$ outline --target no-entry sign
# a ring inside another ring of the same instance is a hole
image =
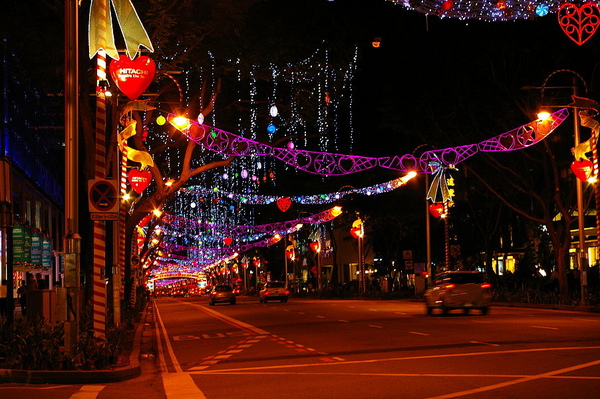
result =
[[[117,185],[115,180],[96,179],[96,180],[88,180],[89,206],[90,213],[117,213],[119,208]]]

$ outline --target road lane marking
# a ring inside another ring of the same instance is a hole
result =
[[[500,346],[499,344],[487,343],[488,342],[476,341],[470,341],[470,343],[485,345],[490,346],[494,346],[496,347]]]
[[[424,333],[413,331],[409,331],[410,334],[412,334],[424,336],[428,336],[431,334]]]
[[[558,374],[562,374],[577,370],[584,368],[595,366],[600,364],[600,360],[590,362],[581,364],[574,366],[535,375],[527,376],[513,380],[469,390],[459,392],[455,392],[450,394],[432,397],[428,399],[444,399],[451,398],[489,391],[513,385],[554,376]]]
[[[334,363],[337,365],[342,364],[346,365],[353,364],[365,364],[399,361],[433,359],[466,357],[511,354],[534,353],[539,352],[562,351],[567,351],[578,350],[582,351],[589,350],[599,350],[600,346],[589,346],[587,347],[569,347],[547,348],[538,348],[515,350],[502,350],[482,352],[458,353],[399,357],[389,358],[378,358],[362,360],[346,361],[342,363]],[[331,363],[311,363],[309,364],[295,364],[251,367],[247,368],[226,369],[216,370],[206,370],[199,373],[204,374],[211,374],[215,373],[220,374],[236,373],[261,372],[268,370],[277,370],[301,368],[327,366]]]
[[[555,327],[541,326],[537,326],[533,325],[535,326],[531,326],[532,328],[543,329],[553,330],[557,330],[559,329]]]
[[[105,386],[93,385],[85,385],[80,388],[80,390],[74,393],[69,399],[95,399]]]
[[[381,328],[379,329],[383,328],[383,326],[377,325],[369,325],[369,327],[376,328]]]
[[[189,373],[162,373],[163,384],[167,398],[172,399],[187,399],[191,398],[198,399],[206,399],[206,397],[195,383]]]
[[[194,382],[189,373],[184,373],[178,362],[169,340],[168,333],[162,319],[156,302],[153,302],[155,315],[158,322],[156,324],[156,330],[158,345],[159,359],[159,363],[163,385],[165,391],[165,395],[170,399],[186,399],[192,397],[196,399],[206,399],[205,395]],[[175,369],[175,373],[168,372],[162,347],[163,338]]]
[[[347,320],[340,319],[339,321],[338,319],[339,322],[348,323],[350,322]]]

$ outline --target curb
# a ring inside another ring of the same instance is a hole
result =
[[[141,375],[141,367],[139,359],[140,355],[140,344],[148,312],[147,309],[144,318],[137,326],[133,344],[132,351],[129,357],[129,365],[109,370],[32,370],[0,369],[0,383],[12,382],[32,384],[86,384],[99,383],[118,382],[123,381],[137,377]]]

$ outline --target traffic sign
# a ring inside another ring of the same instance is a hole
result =
[[[117,213],[119,208],[117,185],[115,180],[97,179],[88,181],[88,187],[89,211],[93,213]]]

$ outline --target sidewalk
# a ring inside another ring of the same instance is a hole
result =
[[[0,369],[0,383],[16,382],[20,383],[37,384],[92,384],[125,381],[140,376],[141,374],[140,356],[145,355],[149,356],[154,352],[152,337],[153,339],[154,316],[149,306],[137,327],[132,347],[128,359],[128,364],[108,370],[28,370]]]

